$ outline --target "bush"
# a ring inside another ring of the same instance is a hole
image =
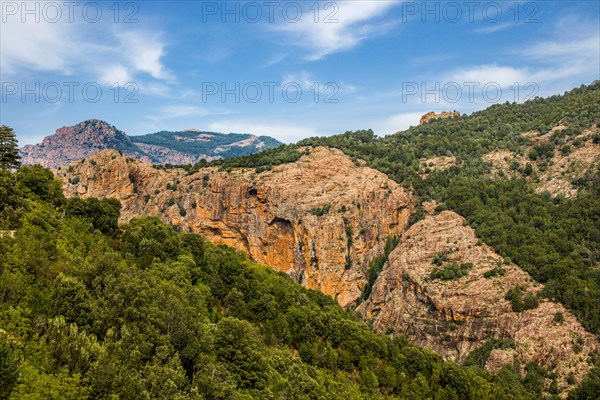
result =
[[[492,350],[497,349],[504,349],[515,348],[515,344],[514,340],[510,339],[491,339],[485,343],[480,347],[470,352],[465,361],[463,365],[470,366],[477,366],[481,368],[484,368],[488,360]]]
[[[560,324],[564,322],[564,317],[563,313],[559,312],[556,312],[553,318],[553,323],[555,323]]]
[[[500,267],[496,267],[492,269],[487,271],[483,274],[484,278],[489,278],[497,276],[503,276],[506,274],[506,270],[504,268]]]
[[[537,308],[539,305],[539,296],[532,293],[527,293],[523,300],[523,289],[520,285],[516,285],[507,292],[505,299],[510,300],[512,309],[515,312],[520,312],[531,309]]]
[[[468,274],[469,270],[473,268],[473,263],[460,263],[453,262],[451,263],[447,263],[440,267],[434,268],[434,270],[430,273],[429,278],[430,280],[439,279],[445,281],[456,280]]]
[[[445,262],[449,259],[448,258],[446,252],[438,252],[433,258],[431,262],[431,263],[435,265],[440,266]]]
[[[329,213],[331,206],[332,205],[328,204],[321,207],[319,207],[311,208],[309,211],[310,214],[319,217],[323,216]]]

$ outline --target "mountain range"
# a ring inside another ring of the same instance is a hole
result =
[[[209,161],[223,158],[247,155],[281,145],[276,139],[266,136],[256,136],[251,134],[207,132],[195,129],[189,129],[181,131],[164,131],[136,136],[129,136],[114,126],[102,120],[90,119],[73,126],[58,128],[55,134],[45,137],[40,144],[24,146],[21,150],[22,162],[26,164],[39,164],[46,167],[55,167],[90,156],[104,149],[118,150],[134,158],[156,164],[174,164],[178,165],[193,164],[202,159]]]

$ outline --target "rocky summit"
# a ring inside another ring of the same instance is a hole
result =
[[[209,161],[222,158],[247,155],[282,144],[271,137],[232,133],[228,134],[201,131],[194,129],[173,132],[164,131],[138,136],[130,136],[105,121],[91,119],[73,126],[58,128],[55,134],[45,137],[40,144],[24,146],[21,150],[23,164],[39,164],[46,167],[55,167],[88,157],[104,149],[112,149],[120,151],[136,159],[158,164],[193,164],[202,159]]]
[[[420,120],[419,124],[422,125],[434,119],[453,118],[460,117],[460,112],[456,111],[450,112],[445,112],[445,111],[438,114],[434,113],[436,112],[431,111],[423,115],[420,119]]]

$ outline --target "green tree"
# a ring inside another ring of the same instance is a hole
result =
[[[261,339],[256,328],[246,321],[230,317],[226,317],[217,324],[216,342],[217,354],[218,358],[224,362],[228,367],[228,369],[238,377],[240,386],[246,388],[263,388],[266,382],[266,361],[263,354]]]
[[[44,201],[59,205],[63,203],[65,199],[63,194],[61,182],[55,178],[51,171],[39,165],[27,166],[21,167],[16,175],[16,179],[19,185],[29,197],[36,197]]]
[[[13,388],[17,381],[18,375],[18,360],[13,351],[9,343],[0,337],[0,399],[4,400],[8,398]]]
[[[17,139],[12,128],[4,125],[0,125],[0,169],[5,170],[18,169],[20,165],[20,158]]]

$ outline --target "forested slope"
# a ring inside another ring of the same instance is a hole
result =
[[[44,168],[23,166],[18,173],[0,172],[0,209],[2,233],[0,249],[0,398],[18,399],[342,399],[427,399],[537,399],[529,390],[542,378],[534,368],[522,380],[510,366],[495,375],[451,363],[398,337],[393,339],[373,333],[356,315],[340,308],[330,297],[301,287],[283,275],[252,263],[234,249],[209,244],[196,234],[178,232],[154,218],[141,218],[118,227],[119,202],[109,200],[64,199],[58,183]]]

